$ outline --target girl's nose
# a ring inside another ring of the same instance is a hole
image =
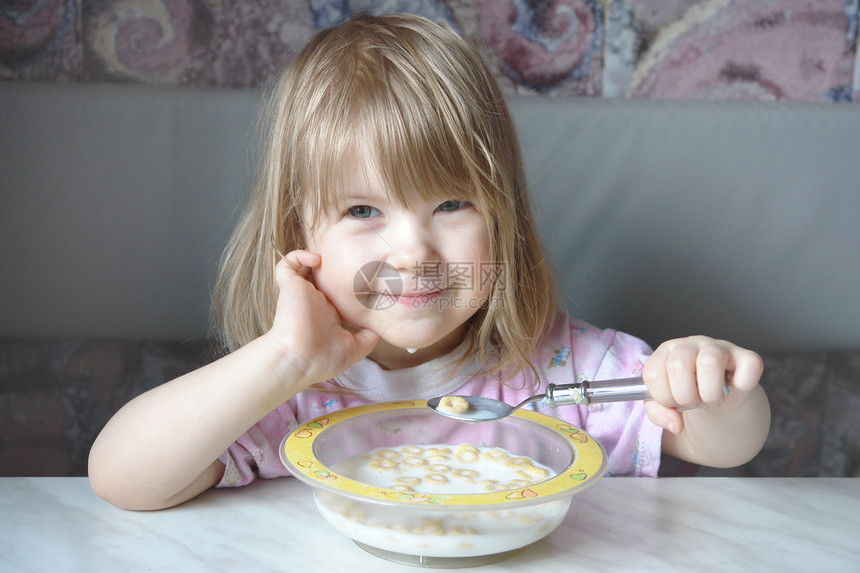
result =
[[[432,233],[421,224],[411,219],[407,219],[391,227],[385,238],[390,249],[389,263],[401,271],[412,273],[416,272],[416,268],[429,261],[433,261],[438,258]]]

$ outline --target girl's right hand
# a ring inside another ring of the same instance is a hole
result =
[[[344,327],[338,312],[322,292],[318,290],[311,280],[311,271],[322,263],[320,255],[303,250],[289,252],[275,267],[275,279],[279,289],[279,293],[273,325],[266,336],[280,345],[289,367],[284,375],[292,379],[283,381],[291,386],[297,382],[304,387],[333,378],[370,353],[379,341],[379,335],[367,329],[359,329],[352,332]]]

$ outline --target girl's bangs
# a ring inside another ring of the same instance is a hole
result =
[[[321,217],[342,203],[344,192],[344,177],[352,161],[364,168],[367,174],[376,174],[381,180],[388,198],[397,205],[408,206],[413,193],[423,200],[437,200],[441,202],[454,199],[483,204],[484,199],[480,183],[468,168],[466,160],[456,151],[459,146],[451,142],[452,136],[438,126],[431,128],[437,133],[429,133],[424,129],[416,131],[395,113],[366,113],[362,110],[351,114],[351,118],[332,125],[332,133],[309,154],[303,180],[309,183],[301,199],[310,209],[310,225],[318,223]],[[448,145],[439,145],[439,141],[448,141]]]
[[[480,183],[468,167],[472,159],[462,154],[464,135],[457,133],[432,111],[437,107],[432,102],[422,105],[414,105],[406,111],[404,103],[383,97],[374,102],[375,113],[364,114],[357,131],[366,166],[379,174],[391,199],[402,205],[408,205],[410,196],[414,192],[421,200],[437,200],[442,201],[454,199],[469,201],[479,200]]]

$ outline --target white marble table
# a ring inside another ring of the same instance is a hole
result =
[[[772,571],[860,572],[860,479],[701,478],[606,478],[576,497],[565,521],[554,533],[507,561],[472,569],[476,571],[697,571],[739,571],[757,573]],[[260,482],[242,489],[211,491],[182,506],[160,512],[130,512],[117,509],[93,495],[85,478],[0,478],[0,572],[87,571],[333,571],[401,572],[419,569],[386,561],[366,553],[323,521],[316,511],[310,488],[291,478]]]

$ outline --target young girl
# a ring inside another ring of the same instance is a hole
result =
[[[769,407],[758,381],[763,366],[758,355],[729,343],[699,336],[665,342],[652,354],[643,342],[621,333],[595,328],[554,309],[552,281],[530,217],[514,127],[498,87],[476,53],[450,30],[415,16],[362,17],[318,34],[272,87],[263,170],[250,203],[227,250],[216,295],[229,355],[132,400],[109,421],[91,451],[89,476],[96,493],[124,508],[151,509],[176,505],[213,486],[243,485],[256,478],[286,475],[277,451],[282,438],[294,427],[328,411],[376,401],[421,399],[450,394],[483,395],[514,403],[552,384],[642,375],[654,400],[587,407],[567,406],[546,412],[588,431],[606,447],[610,475],[656,475],[661,451],[698,464],[727,467],[744,463],[759,451],[769,427]]]

